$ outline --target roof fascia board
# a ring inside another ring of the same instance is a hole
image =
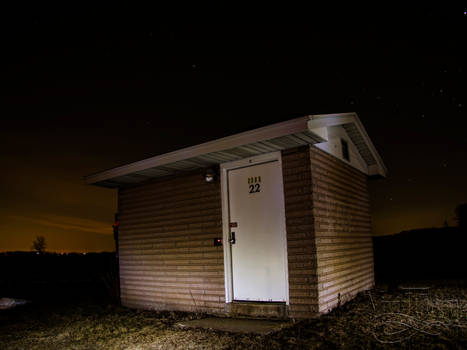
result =
[[[112,178],[143,170],[206,154],[233,148],[252,143],[271,139],[292,134],[309,130],[308,123],[309,117],[305,116],[267,126],[260,128],[251,130],[241,133],[178,150],[114,168],[84,177],[85,184],[92,184]]]
[[[356,113],[345,113],[343,114],[312,115],[311,114],[308,124],[310,131],[317,128],[327,127],[351,123],[355,123],[354,124],[358,131],[362,136],[369,150],[377,162],[377,167],[373,167],[369,168],[369,175],[376,175],[378,174],[386,177],[387,173],[387,169],[372,142],[365,129],[363,125],[359,119]]]
[[[317,129],[325,127],[330,127],[332,126],[345,124],[355,122],[355,116],[351,114],[337,114],[335,115],[314,115],[310,116],[310,120],[308,122],[308,126],[310,130]]]
[[[386,172],[384,168],[383,169],[379,163],[378,163],[368,166],[368,175],[371,176],[375,176],[379,175],[384,177],[386,176]]]
[[[382,160],[380,156],[367,133],[363,125],[357,116],[355,114],[355,125],[357,129],[363,137],[371,153],[376,160],[378,166],[380,171],[379,174],[380,174],[384,177],[386,177],[387,173],[387,169]],[[372,175],[374,174],[369,174]]]

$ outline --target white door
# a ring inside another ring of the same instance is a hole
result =
[[[231,238],[235,237],[235,242],[231,242],[232,284],[233,300],[256,301],[268,301],[285,302],[287,298],[287,267],[284,199],[281,163],[276,160],[265,163],[227,170],[228,182],[229,222]]]

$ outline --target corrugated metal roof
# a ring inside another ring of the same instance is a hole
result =
[[[313,120],[317,126],[326,125],[326,121],[332,122],[334,126],[342,120],[342,125],[368,165],[379,163],[374,155],[375,151],[365,132],[361,130],[362,126],[351,121],[356,118],[359,124],[358,117],[354,114],[336,114],[323,116],[311,116],[303,117],[257,129],[169,153],[119,167],[85,177],[86,183],[104,187],[113,188],[146,181],[151,179],[170,175],[181,172],[204,168],[227,162],[267,153],[283,150],[300,146],[314,144],[326,141],[318,132],[314,133],[309,123]]]

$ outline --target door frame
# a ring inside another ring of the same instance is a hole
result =
[[[229,241],[230,226],[228,183],[228,179],[227,172],[234,169],[266,163],[273,161],[278,161],[278,165],[281,169],[280,174],[280,181],[282,185],[282,190],[284,190],[283,182],[282,161],[281,152],[278,151],[238,160],[220,164],[221,199],[222,205],[222,219],[223,241],[224,263],[225,295],[225,302],[229,303],[233,302],[233,285],[232,262],[231,245]],[[285,237],[284,242],[285,269],[286,303],[289,306],[289,291],[288,268],[287,239],[287,234],[285,229],[284,233]],[[284,219],[285,221],[285,202],[284,204]],[[284,221],[284,227],[286,228],[286,223]]]

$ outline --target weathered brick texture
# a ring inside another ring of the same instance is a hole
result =
[[[289,311],[290,317],[297,318],[312,317],[319,313],[316,268],[316,251],[313,224],[312,185],[311,179],[309,147],[305,146],[282,152],[283,177],[288,251],[288,267],[290,304]]]
[[[316,245],[317,267],[317,281],[319,305],[319,312],[326,312],[336,306],[339,302],[343,303],[351,298],[360,291],[371,288],[374,284],[373,253],[371,227],[369,209],[369,201],[366,175],[315,147],[311,146],[310,151],[314,227]]]
[[[224,271],[222,247],[213,247],[214,237],[222,237],[220,183],[206,183],[200,172],[163,179],[129,188],[119,190],[121,299],[124,306],[150,309],[196,311],[214,313],[224,313]]]
[[[218,314],[225,312],[223,247],[213,247],[213,238],[222,236],[222,222],[220,182],[206,183],[201,173],[197,172],[157,180],[149,183],[119,189],[121,298],[124,306],[150,309],[196,311]],[[305,146],[281,152],[282,157],[288,256],[289,293],[290,297],[289,316],[295,318],[313,317],[349,299],[359,291],[370,288],[374,284],[373,259],[368,197],[366,176],[348,165],[313,146]]]

